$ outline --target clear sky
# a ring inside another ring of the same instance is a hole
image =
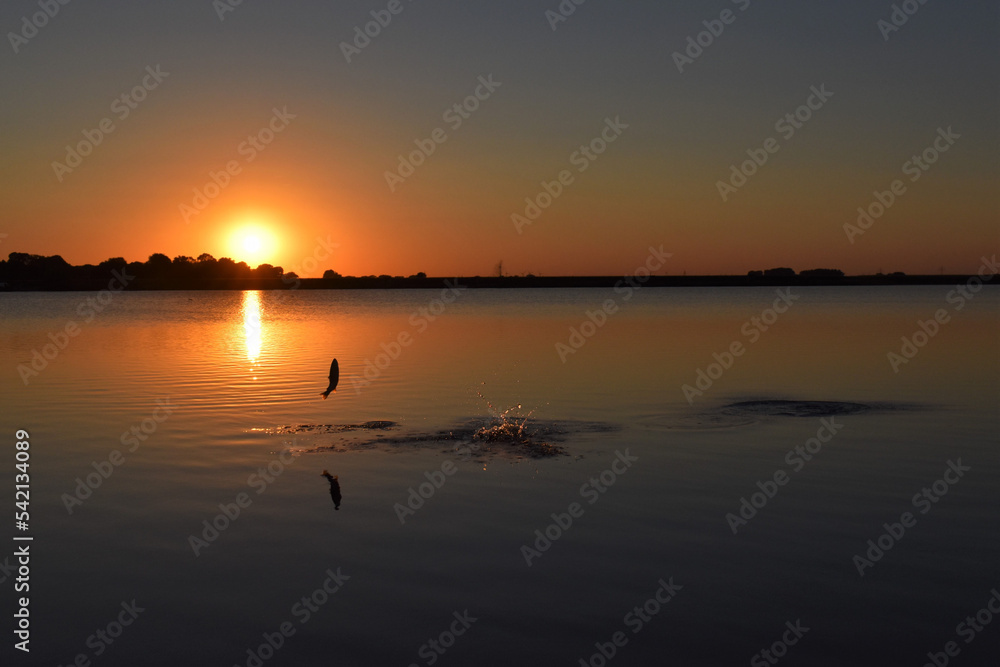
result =
[[[651,244],[672,253],[670,274],[735,274],[773,266],[842,268],[845,272],[972,272],[998,248],[1000,8],[990,0],[908,0],[894,27],[892,2],[784,0],[636,1],[588,0],[564,18],[559,1],[381,0],[245,0],[228,12],[224,0],[52,2],[54,17],[39,14],[50,0],[8,0],[0,5],[2,102],[0,106],[0,253],[60,254],[72,264],[96,263],[114,255],[141,261],[154,252],[195,256],[204,253],[301,270],[303,260],[336,246],[320,266],[348,274],[487,275],[500,259],[508,272],[547,275],[628,273],[644,262]],[[890,206],[865,229],[844,230],[875,202],[876,190]],[[388,24],[344,54],[375,11]],[[435,150],[409,173],[398,157],[418,150],[417,140]],[[905,165],[938,141],[934,165]],[[751,156],[766,163],[746,166],[745,182],[731,172]],[[811,100],[794,125],[775,123]],[[525,211],[543,192],[544,211]],[[687,62],[677,59],[704,32]],[[67,146],[80,147],[85,156],[67,156]],[[461,111],[448,110],[479,92]]]

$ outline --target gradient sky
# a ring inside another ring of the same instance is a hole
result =
[[[669,274],[734,274],[775,266],[840,268],[851,274],[901,270],[910,273],[972,272],[998,248],[1000,9],[992,0],[929,1],[886,41],[876,22],[890,17],[893,3],[855,0],[757,0],[678,2],[588,0],[553,31],[544,13],[560,1],[402,0],[403,11],[348,64],[340,46],[387,1],[245,0],[221,20],[211,0],[160,2],[69,2],[15,53],[9,35],[0,49],[0,194],[0,253],[60,254],[72,264],[96,263],[114,255],[142,261],[153,252],[196,256],[203,252],[300,271],[324,238],[338,246],[319,266],[348,274],[487,275],[501,259],[507,272],[545,275],[629,273],[644,262],[651,244],[674,254]],[[520,235],[510,218],[564,169],[574,170],[574,183]],[[771,136],[782,148],[725,203],[716,185]],[[694,63],[679,72],[671,56],[726,8],[737,17]],[[843,227],[897,178],[907,190],[870,229],[850,243]],[[439,126],[449,138],[393,193],[384,175]],[[569,157],[616,116],[630,126],[585,172],[577,173]],[[774,122],[805,102],[811,87],[823,84],[835,95],[789,140],[782,138]],[[186,222],[179,208],[232,159],[243,169],[203,211]],[[948,126],[962,137],[914,184],[901,168]],[[106,117],[116,128],[60,183],[52,166]],[[443,120],[443,112],[475,91],[478,77],[490,75],[502,85],[455,131]],[[170,75],[121,121],[111,103],[142,80],[149,65]],[[297,116],[250,164],[240,144],[267,125],[276,107]],[[0,6],[3,32],[22,32],[22,17],[40,11],[36,0],[9,0]],[[267,237],[263,252],[249,253],[236,242],[246,226],[257,225]]]

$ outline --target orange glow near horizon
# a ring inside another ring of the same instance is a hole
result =
[[[971,177],[957,185],[945,161],[852,244],[842,226],[857,219],[856,208],[865,203],[870,183],[884,180],[883,174],[858,174],[838,164],[797,165],[795,171],[777,161],[726,204],[713,188],[725,150],[711,158],[693,146],[671,158],[693,170],[676,173],[658,159],[630,152],[625,142],[582,175],[520,235],[510,220],[564,164],[562,149],[543,144],[501,146],[494,139],[464,135],[494,161],[488,169],[460,151],[445,147],[393,194],[381,176],[410,137],[408,125],[385,136],[383,118],[342,120],[332,107],[314,106],[316,118],[326,111],[346,123],[345,135],[372,137],[371,142],[345,142],[335,161],[315,147],[340,140],[332,129],[293,125],[201,209],[193,208],[211,170],[216,173],[225,158],[235,156],[231,127],[258,127],[259,115],[235,105],[206,120],[205,131],[166,140],[140,125],[130,125],[130,140],[159,156],[155,176],[135,167],[123,141],[110,142],[60,184],[51,176],[51,146],[32,147],[23,138],[14,140],[20,151],[34,151],[7,175],[2,186],[10,219],[0,256],[12,251],[61,256],[72,264],[99,263],[113,256],[143,262],[153,253],[197,257],[203,253],[256,266],[265,263],[314,279],[330,268],[345,276],[427,274],[433,276],[488,276],[502,259],[506,273],[542,275],[627,275],[644,262],[650,245],[661,245],[674,256],[664,271],[673,275],[730,275],[782,266],[795,269],[834,268],[851,275],[899,271],[928,274],[973,272],[996,245],[995,218],[990,207],[991,170],[970,167]],[[167,108],[160,123],[182,115],[179,109]],[[184,218],[181,204],[198,212]],[[668,188],[656,174],[670,173]]]
[[[252,267],[265,263],[277,263],[280,244],[277,237],[271,230],[268,225],[253,217],[230,232],[227,241],[227,254],[237,262],[243,261]]]
[[[488,276],[501,261],[507,275],[624,277],[642,265],[652,245],[674,254],[663,271],[672,275],[739,275],[775,267],[840,269],[849,275],[971,273],[1000,249],[997,221],[997,98],[984,93],[982,81],[997,68],[995,3],[970,3],[968,11],[939,11],[932,38],[893,36],[891,50],[872,26],[863,37],[856,27],[870,9],[829,7],[823,15],[824,40],[788,37],[814,34],[815,13],[796,10],[743,29],[680,77],[664,75],[664,56],[663,40],[681,45],[700,20],[695,3],[653,3],[620,15],[605,30],[596,16],[573,18],[573,32],[596,20],[602,39],[539,40],[532,30],[547,29],[538,16],[523,26],[521,11],[496,15],[491,3],[468,3],[465,11],[412,17],[421,27],[383,38],[353,64],[331,44],[330,26],[340,26],[346,40],[361,17],[353,3],[310,3],[309,11],[289,13],[276,3],[259,3],[222,22],[204,7],[200,19],[189,17],[189,3],[132,3],[130,12],[116,11],[117,3],[93,3],[93,10],[60,14],[56,24],[0,62],[7,99],[0,116],[5,144],[0,155],[0,259],[14,252],[60,257],[76,267],[117,258],[142,263],[155,254],[271,265],[310,279],[332,270],[344,276]],[[775,124],[814,95],[804,72],[826,73],[829,96],[791,136]],[[885,209],[860,236],[850,230],[871,207]],[[771,137],[778,147],[761,163],[759,148]],[[469,99],[476,109],[456,114],[453,105]],[[141,101],[124,95],[142,83]],[[739,41],[752,39],[770,45],[764,50]]]

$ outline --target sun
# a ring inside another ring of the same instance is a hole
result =
[[[259,253],[263,245],[261,238],[252,232],[243,237],[242,243],[244,251],[251,255],[255,255]]]
[[[243,261],[252,267],[273,261],[276,255],[277,241],[273,233],[265,226],[255,223],[249,223],[237,227],[231,234],[229,241],[229,251],[235,261]]]

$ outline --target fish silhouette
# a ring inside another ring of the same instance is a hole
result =
[[[329,385],[325,392],[320,393],[325,400],[330,393],[336,393],[336,388],[339,382],[339,365],[336,357],[331,363],[329,375]]]

